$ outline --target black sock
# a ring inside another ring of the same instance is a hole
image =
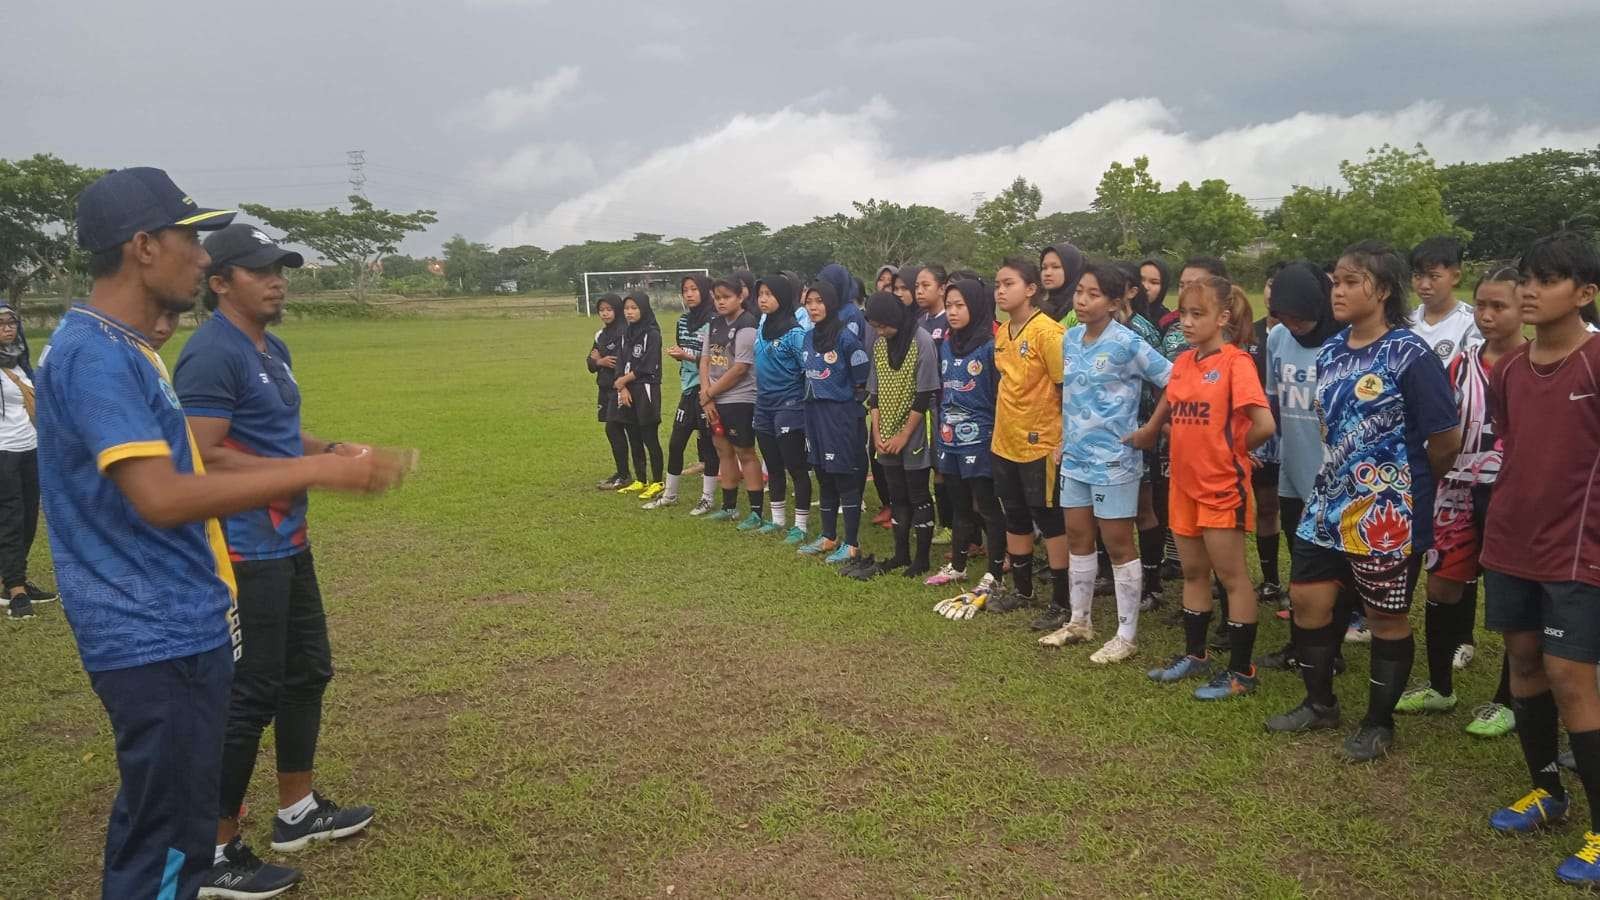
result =
[[[1453,643],[1458,646],[1463,645],[1475,645],[1475,633],[1479,588],[1479,580],[1475,579],[1465,584],[1462,598],[1455,606],[1454,614],[1451,618],[1456,627]]]
[[[1559,730],[1558,710],[1552,692],[1547,690],[1536,696],[1512,699],[1512,705],[1516,718],[1516,729],[1532,784],[1547,791],[1557,799],[1565,798],[1566,794],[1562,784],[1557,763]]]
[[[1143,530],[1138,533],[1139,548],[1145,593],[1156,592],[1162,591],[1161,566],[1163,551],[1163,529],[1157,527],[1151,529]]]
[[[1207,654],[1207,633],[1213,615],[1212,611],[1199,612],[1184,607],[1182,620],[1185,637],[1185,653],[1196,658],[1205,658]]]
[[[932,489],[935,501],[936,524],[940,527],[947,528],[953,528],[954,523],[952,497],[947,482],[940,481],[933,484]]]
[[[908,565],[911,561],[910,552],[910,541],[912,528],[910,507],[906,504],[895,503],[891,505],[892,515],[892,528],[894,548],[894,554],[889,564],[895,567]]]
[[[1022,554],[1009,554],[1012,566],[1011,573],[1013,586],[1016,592],[1025,597],[1033,597],[1033,585],[1032,570],[1033,560],[1031,552]]]
[[[1430,686],[1439,693],[1446,696],[1453,695],[1453,658],[1455,650],[1455,604],[1439,604],[1428,600],[1424,610],[1424,635],[1426,643],[1426,656]]]
[[[1297,654],[1302,677],[1306,687],[1308,700],[1314,704],[1323,707],[1336,706],[1338,701],[1333,689],[1333,660],[1344,632],[1344,628],[1335,622],[1319,628],[1301,628],[1298,632]]]
[[[748,490],[747,492],[750,503],[750,511],[760,516],[763,512],[764,493],[764,489]]]
[[[1590,831],[1600,833],[1600,730],[1583,732],[1569,732],[1569,738],[1575,761],[1575,767],[1582,782],[1589,808],[1591,820]]]
[[[1229,621],[1228,626],[1230,633],[1230,657],[1229,670],[1236,673],[1249,675],[1252,671],[1253,665],[1251,659],[1258,628],[1257,623],[1241,623]]]
[[[1267,584],[1279,585],[1279,553],[1280,535],[1275,533],[1270,535],[1257,535],[1256,541],[1263,582]]]
[[[1394,640],[1373,637],[1371,644],[1371,672],[1369,680],[1369,704],[1362,723],[1366,725],[1394,728],[1393,710],[1402,693],[1406,690],[1414,659],[1415,642],[1413,636],[1407,635],[1404,639]]]
[[[1051,606],[1064,610],[1070,610],[1070,593],[1069,570],[1065,568],[1058,569],[1051,567],[1051,583],[1052,589]]]
[[[1512,706],[1509,682],[1509,654],[1503,651],[1500,680],[1492,702],[1506,706]]]

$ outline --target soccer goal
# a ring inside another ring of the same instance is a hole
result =
[[[660,310],[668,308],[682,310],[680,287],[684,275],[698,273],[709,277],[709,270],[705,268],[685,269],[655,269],[583,273],[584,298],[584,316],[594,315],[592,297],[609,292],[624,294],[633,291],[642,290],[650,297],[652,309]]]

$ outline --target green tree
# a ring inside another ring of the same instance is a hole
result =
[[[767,243],[773,270],[792,270],[808,280],[836,257],[838,247],[841,243],[846,216],[815,217],[809,222],[788,226],[773,233]]]
[[[985,271],[999,266],[1002,259],[1036,243],[1037,235],[1037,215],[1042,204],[1042,195],[1039,188],[1019,175],[1013,182],[995,196],[979,205],[975,211],[972,221],[978,235],[976,251],[970,262],[976,267]]]
[[[30,158],[12,161],[0,160],[0,281],[13,308],[18,306],[23,293],[33,285],[83,270],[84,256],[76,246],[75,223],[77,195],[105,171],[75,166],[49,154],[38,154]],[[71,289],[70,279],[65,279],[68,293]]]
[[[1152,230],[1158,219],[1161,199],[1161,184],[1150,175],[1148,158],[1140,155],[1128,166],[1114,161],[1102,176],[1091,208],[1107,215],[1116,225],[1118,237],[1115,253],[1125,256],[1138,256],[1145,244],[1152,243]]]
[[[1262,233],[1261,219],[1242,195],[1233,192],[1225,180],[1208,178],[1195,188],[1185,181],[1172,191],[1162,193],[1156,206],[1157,232],[1163,237],[1163,250],[1180,257],[1202,254],[1221,256],[1237,251]]]
[[[456,289],[463,293],[473,294],[492,293],[501,280],[500,261],[493,249],[485,244],[468,241],[463,235],[456,234],[443,245],[445,279]]]
[[[865,279],[883,264],[897,265],[922,261],[950,262],[964,259],[971,254],[977,238],[971,223],[962,217],[934,207],[922,205],[907,206],[874,199],[852,204],[857,215],[840,217],[834,259]]]
[[[705,264],[717,272],[728,272],[739,269],[747,269],[758,274],[765,273],[770,265],[768,245],[771,240],[767,226],[757,220],[743,224],[723,229],[701,239],[699,243]]]
[[[349,195],[349,213],[334,207],[324,210],[276,209],[260,204],[241,204],[242,210],[285,233],[284,240],[310,248],[332,263],[351,268],[357,300],[364,302],[373,262],[386,254],[393,254],[407,234],[423,231],[438,220],[433,210],[419,210],[409,213],[399,213],[375,207],[361,195]]]
[[[1034,242],[1039,248],[1063,242],[1070,242],[1086,253],[1107,256],[1115,255],[1120,239],[1119,226],[1109,214],[1096,210],[1058,212],[1040,218],[1034,225]]]
[[[1349,245],[1364,239],[1381,239],[1404,251],[1426,237],[1449,233],[1467,240],[1472,233],[1455,225],[1443,205],[1440,172],[1420,144],[1411,152],[1386,144],[1369,152],[1365,162],[1342,161],[1338,167],[1348,189],[1298,187],[1281,203],[1274,240],[1284,255],[1322,261],[1334,259]]]
[[[1600,147],[1584,151],[1545,149],[1496,162],[1452,165],[1441,169],[1443,206],[1459,225],[1473,232],[1467,255],[1479,259],[1508,259],[1516,256],[1535,238],[1566,227],[1592,231],[1600,226]]]

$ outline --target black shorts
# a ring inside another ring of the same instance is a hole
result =
[[[1048,456],[1022,464],[994,454],[992,458],[993,476],[996,494],[1003,506],[1018,508],[1056,508],[1058,504],[1057,489],[1058,485],[1057,466]]]
[[[696,429],[703,427],[705,423],[704,412],[699,400],[699,388],[691,388],[681,393],[674,419],[674,426]]]
[[[1273,496],[1276,497],[1278,488],[1280,471],[1280,464],[1275,462],[1263,464],[1252,471],[1252,484],[1259,498],[1262,491],[1271,491]]]
[[[1317,545],[1305,540],[1295,540],[1293,544],[1291,566],[1291,584],[1336,582],[1353,590],[1364,605],[1383,612],[1403,614],[1409,611],[1421,571],[1422,555],[1413,554],[1403,559],[1355,556]]]
[[[733,446],[741,448],[750,448],[755,446],[755,435],[753,424],[755,403],[716,403],[715,406],[722,425],[724,436]]]
[[[1560,658],[1583,663],[1600,663],[1600,588],[1581,582],[1536,582],[1485,569],[1483,576],[1485,599],[1485,624],[1488,629],[1499,632],[1537,632],[1541,634],[1544,652]]]
[[[611,414],[616,398],[616,391],[612,388],[598,385],[597,408],[597,422],[608,423],[611,419]]]

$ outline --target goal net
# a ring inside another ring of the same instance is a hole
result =
[[[690,274],[710,275],[707,268],[686,269],[656,269],[604,272],[583,272],[583,315],[594,315],[593,299],[609,292],[624,295],[633,291],[643,291],[649,296],[653,310],[684,310],[679,290],[684,276]]]

